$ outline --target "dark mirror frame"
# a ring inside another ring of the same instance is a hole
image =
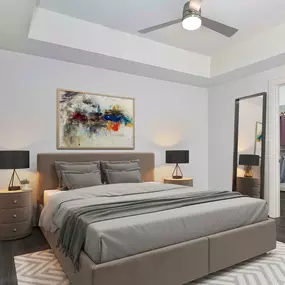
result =
[[[265,92],[261,92],[263,93],[259,93],[252,95],[244,97],[238,98],[235,101],[235,111],[234,134],[234,140],[233,163],[233,172],[232,187],[232,191],[236,191],[237,176],[238,158],[238,145],[239,117],[239,102],[247,99],[256,97],[263,96],[263,102],[262,125],[262,131],[261,154],[260,177],[260,198],[264,200],[264,182],[265,160],[265,153],[266,131],[266,113],[267,107],[266,109],[267,101],[267,93]]]

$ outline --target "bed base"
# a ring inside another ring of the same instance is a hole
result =
[[[252,258],[263,254],[276,248],[276,227],[275,220],[269,219],[262,222],[189,241],[116,260],[97,265],[90,259],[86,253],[82,251],[80,255],[80,271],[76,273],[69,258],[65,257],[56,247],[56,243],[57,235],[42,230],[64,271],[71,283],[75,285],[177,285],[181,285],[200,278],[212,273],[239,263]]]

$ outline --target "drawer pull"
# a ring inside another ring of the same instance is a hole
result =
[[[13,203],[16,204],[17,204],[17,200],[14,200]]]
[[[13,218],[16,218],[18,216],[15,214],[14,213]]]
[[[16,232],[17,231],[16,227],[14,230],[13,228],[13,232]]]

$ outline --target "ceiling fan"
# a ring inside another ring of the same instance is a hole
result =
[[[201,10],[202,0],[190,0],[184,4],[182,20],[181,18],[167,22],[156,25],[139,31],[139,33],[145,34],[154,31],[176,24],[182,22],[183,29],[190,30],[195,30],[200,29],[201,25],[214,31],[227,37],[231,37],[239,30],[221,23],[201,16]]]

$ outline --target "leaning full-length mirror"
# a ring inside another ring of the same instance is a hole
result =
[[[264,178],[265,156],[266,117],[266,92],[240,98],[235,100],[235,117],[234,140],[233,174],[233,183],[232,190],[237,191],[247,196],[264,199]]]

